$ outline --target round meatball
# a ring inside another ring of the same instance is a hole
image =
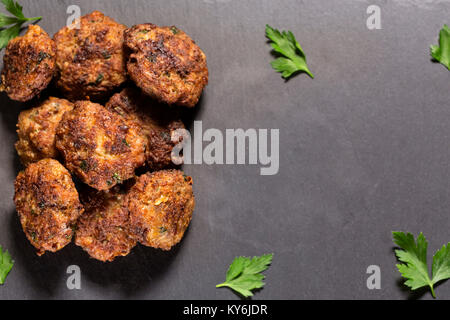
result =
[[[118,23],[97,10],[80,18],[79,30],[73,25],[65,27],[54,35],[57,48],[57,57],[56,61],[58,72],[58,78],[57,85],[66,96],[73,100],[94,99],[101,99],[107,95],[126,80],[126,71],[123,47],[123,33],[127,26]]]
[[[73,109],[73,104],[66,100],[52,97],[42,103],[38,107],[22,112],[19,116],[19,120],[17,125],[19,140],[15,146],[18,153],[22,161],[25,166],[42,159],[51,158],[57,158],[59,154],[56,148],[56,129],[64,114],[64,113]]]
[[[146,141],[139,132],[139,128],[127,122],[118,115],[109,111],[101,105],[87,101],[77,101],[73,110],[65,113],[56,131],[56,146],[65,160],[65,166],[85,183],[98,190],[107,190],[120,183],[134,176],[135,169],[145,164],[145,149]]]
[[[38,255],[43,255],[46,251],[55,252],[61,249],[71,242],[73,232],[73,228],[78,218],[83,213],[83,208],[79,200],[78,192],[76,190],[70,174],[58,161],[51,159],[45,159],[30,165],[26,170],[19,173],[15,183],[15,195],[14,199],[17,211],[24,231],[28,239],[31,243],[38,251]]]
[[[82,194],[82,201],[85,207],[85,212],[78,222],[75,240],[76,245],[81,247],[93,258],[103,262],[112,262],[117,256],[125,256],[129,254],[132,248],[136,245],[136,241],[129,236],[128,224],[129,220],[128,210],[123,206],[125,195],[118,186],[108,191],[98,191],[91,189]]]
[[[56,46],[54,42],[43,29],[37,25],[30,25],[25,35],[21,37],[16,37],[9,42],[6,48],[4,59],[4,67],[1,75],[2,81],[0,88],[1,91],[5,91],[12,100],[24,102],[32,99],[41,93],[49,84],[54,76],[56,65]]]
[[[165,250],[169,250],[174,246],[180,242],[191,221],[195,205],[195,200],[192,187],[192,178],[184,175],[183,172],[176,170],[166,170],[142,175],[131,189],[128,194],[125,202],[130,213],[130,226],[133,237],[142,244],[148,246]]]
[[[206,56],[190,37],[175,27],[161,27],[151,24],[140,24],[125,31],[125,45],[130,52],[127,67],[130,77],[146,94],[168,104],[174,104],[193,108],[198,102],[203,90],[208,82],[208,72]]]
[[[147,142],[146,157],[149,167],[154,170],[158,170],[174,166],[172,159],[172,151],[177,144],[182,142],[182,138],[176,139],[175,132],[180,129],[186,129],[183,123],[176,114],[171,112],[171,110],[151,100],[139,90],[135,88],[126,88],[120,93],[114,95],[106,105],[107,109],[118,114],[127,121],[137,123],[141,128]]]

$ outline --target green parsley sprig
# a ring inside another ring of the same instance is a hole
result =
[[[279,30],[275,29],[268,25],[266,25],[266,37],[271,40],[271,45],[274,51],[281,56],[271,62],[272,67],[278,72],[282,73],[283,78],[287,79],[298,72],[306,72],[312,79],[314,76],[307,66],[306,57],[302,48],[291,31],[284,31],[280,32]]]
[[[434,289],[434,285],[441,281],[446,280],[450,278],[450,243],[444,245],[441,249],[437,251],[433,257],[432,270],[432,277],[429,276],[429,268],[427,262],[427,252],[428,242],[422,233],[419,234],[416,241],[411,233],[393,232],[394,243],[402,250],[394,250],[398,259],[402,263],[397,265],[398,270],[406,280],[405,285],[409,287],[413,290],[428,286],[434,298],[436,297]]]
[[[12,268],[14,263],[8,251],[3,251],[3,249],[0,245],[0,284],[4,284],[6,278]]]
[[[258,257],[251,258],[247,257],[236,257],[230,266],[226,275],[226,281],[223,283],[216,286],[217,288],[226,287],[230,288],[247,298],[253,296],[252,290],[258,289],[262,288],[265,284],[263,281],[265,277],[261,273],[267,269],[272,262],[273,254],[269,254]]]
[[[11,0],[0,0],[4,5],[6,10],[14,16],[8,16],[0,12],[0,28],[3,28],[0,32],[0,49],[5,48],[10,40],[18,36],[20,32],[22,25],[27,22],[32,21],[37,21],[43,18],[41,17],[37,17],[29,18],[25,17],[22,11],[23,7],[15,1]],[[7,26],[11,26],[7,28]]]
[[[445,66],[450,70],[450,29],[447,25],[443,25],[445,26],[440,30],[439,39],[439,44],[438,46],[434,45],[431,46],[431,55],[435,60],[439,62]]]

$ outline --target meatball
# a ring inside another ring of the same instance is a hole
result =
[[[46,251],[55,252],[61,249],[71,242],[73,232],[73,228],[78,218],[83,213],[83,208],[79,200],[78,192],[76,190],[70,174],[58,161],[51,159],[45,159],[30,165],[26,170],[19,173],[15,183],[15,194],[14,199],[17,211],[24,231],[28,239],[31,243],[38,251],[38,255],[43,255]]]
[[[98,190],[108,190],[117,184],[134,177],[135,169],[145,164],[145,139],[140,135],[137,127],[127,122],[118,115],[109,111],[101,105],[87,101],[77,101],[72,111],[66,112],[56,131],[56,146],[65,160],[65,166],[85,183]]]
[[[192,187],[192,178],[184,175],[183,172],[176,170],[166,170],[142,175],[128,193],[125,202],[130,214],[130,229],[132,234],[135,239],[144,245],[165,250],[169,250],[174,246],[180,242],[191,221],[195,205],[195,200]]]
[[[54,35],[57,48],[57,57],[56,61],[58,72],[57,85],[66,96],[73,100],[94,99],[101,99],[107,95],[126,80],[126,71],[123,47],[123,33],[127,26],[118,23],[97,10],[80,18],[80,29],[73,26],[66,26]]]
[[[176,114],[171,112],[172,110],[153,101],[143,94],[137,88],[126,88],[120,93],[114,95],[106,105],[107,109],[118,114],[127,121],[137,123],[141,128],[147,142],[146,157],[148,165],[151,169],[156,170],[173,167],[172,156],[172,151],[175,146],[183,140],[181,139],[173,139],[173,133],[177,130],[186,128],[183,123]]]
[[[16,37],[9,42],[6,48],[4,59],[4,66],[1,77],[2,81],[0,88],[1,91],[5,91],[9,97],[13,100],[24,102],[32,99],[41,93],[49,84],[54,76],[56,65],[56,46],[54,42],[42,28],[37,25],[30,25],[25,35],[21,37]]]
[[[66,100],[52,97],[42,103],[38,107],[22,112],[19,116],[19,120],[17,125],[19,140],[15,146],[23,164],[26,166],[31,163],[48,158],[57,158],[59,154],[56,148],[56,129],[64,114],[64,113],[73,109],[73,104]]]
[[[125,256],[129,254],[132,248],[136,245],[136,241],[129,236],[128,225],[129,216],[128,211],[123,205],[125,193],[117,186],[109,191],[98,191],[91,189],[85,191],[82,195],[82,201],[85,207],[85,212],[78,222],[75,240],[76,245],[81,247],[93,258],[105,262],[112,262],[117,256]]]
[[[153,24],[140,24],[125,31],[125,45],[130,54],[127,64],[128,71],[131,78],[146,94],[168,104],[174,104],[193,108],[198,102],[204,88],[208,82],[208,72],[206,56],[190,37],[175,27],[159,27]]]

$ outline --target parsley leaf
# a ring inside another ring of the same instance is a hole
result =
[[[230,266],[226,275],[226,281],[223,283],[216,286],[217,288],[228,287],[239,293],[244,297],[249,297],[253,296],[252,290],[261,288],[265,285],[263,281],[265,276],[260,273],[267,269],[272,262],[273,254],[269,254],[258,257],[251,258],[247,257],[236,257]]]
[[[444,245],[441,249],[437,251],[433,257],[432,270],[432,276],[430,279],[427,262],[427,252],[428,242],[422,233],[420,233],[416,241],[411,233],[393,232],[394,242],[398,246],[403,250],[394,250],[399,261],[404,263],[396,265],[399,271],[406,280],[405,285],[409,287],[413,290],[427,286],[430,287],[433,297],[436,297],[434,290],[434,285],[441,281],[446,280],[450,278],[450,244]]]
[[[15,24],[15,25],[7,29],[4,29],[0,31],[0,49],[1,49],[5,48],[10,40],[18,36],[20,32],[21,24]]]
[[[1,1],[5,6],[6,10],[15,16],[20,19],[25,19],[25,17],[22,12],[23,7],[19,4],[18,3],[13,1],[14,0],[1,0]]]
[[[279,30],[275,29],[268,25],[266,25],[266,37],[270,39],[273,50],[281,56],[271,63],[272,67],[278,72],[282,73],[283,78],[287,79],[295,73],[302,71],[307,73],[311,78],[315,78],[307,66],[306,57],[302,48],[291,31],[284,31],[280,32]]]
[[[13,24],[17,22],[17,18],[15,17],[6,16],[5,14],[1,13],[0,14],[0,26],[7,26]]]
[[[2,247],[0,245],[0,284],[4,284],[6,278],[8,274],[12,268],[14,263],[8,251],[3,251]]]
[[[448,244],[443,246],[441,249],[437,251],[433,258],[432,270],[433,278],[433,282],[436,283],[440,281],[446,280],[450,278],[450,245]]]
[[[431,55],[435,60],[439,62],[445,66],[450,70],[450,29],[447,25],[443,25],[445,26],[441,29],[439,36],[439,46],[436,46],[432,45],[431,48]]]
[[[16,2],[12,0],[0,0],[5,5],[5,9],[9,12],[14,15],[13,17],[0,13],[0,28],[5,28],[0,31],[0,49],[3,49],[8,43],[12,39],[18,36],[20,32],[22,26],[25,22],[39,20],[43,17],[26,18],[22,11],[22,6]],[[10,25],[14,25],[12,27],[6,28],[5,27]]]

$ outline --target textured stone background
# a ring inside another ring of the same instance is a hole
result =
[[[430,241],[430,252],[449,240],[450,122],[449,85],[450,73],[441,65],[430,62],[429,45],[437,42],[438,32],[444,23],[449,23],[450,1],[420,1],[232,0],[137,1],[93,0],[66,1],[46,0],[20,0],[28,16],[44,15],[41,26],[52,35],[67,22],[66,7],[71,4],[79,4],[84,14],[97,9],[127,25],[149,22],[162,25],[177,25],[193,37],[206,53],[211,74],[209,87],[192,118],[203,121],[203,128],[280,128],[280,174],[270,177],[261,177],[257,166],[218,166],[196,165],[186,166],[185,170],[194,177],[197,202],[194,221],[182,244],[169,254],[138,246],[130,256],[111,264],[102,264],[91,259],[78,247],[71,245],[61,252],[38,258],[22,233],[12,200],[14,178],[20,167],[12,145],[16,141],[15,126],[19,111],[25,107],[0,96],[0,243],[12,253],[16,263],[5,285],[0,287],[0,299],[25,298],[96,299],[107,298],[164,299],[237,299],[233,292],[215,289],[215,284],[223,281],[228,266],[235,256],[275,253],[274,263],[268,271],[266,288],[256,295],[254,299],[306,299],[327,298],[401,299],[412,297],[400,286],[391,237],[391,230],[423,231]],[[292,30],[306,52],[310,68],[316,75],[315,81],[302,74],[285,83],[270,67],[271,53],[264,36],[265,23],[278,28]],[[66,267],[73,264],[80,265],[82,272],[82,290],[69,291],[66,287]],[[369,291],[366,287],[366,268],[371,264],[380,265],[382,274],[382,290]],[[369,31],[366,27],[366,9],[372,3],[382,8],[382,30]],[[437,288],[437,296],[450,299],[450,282]]]

